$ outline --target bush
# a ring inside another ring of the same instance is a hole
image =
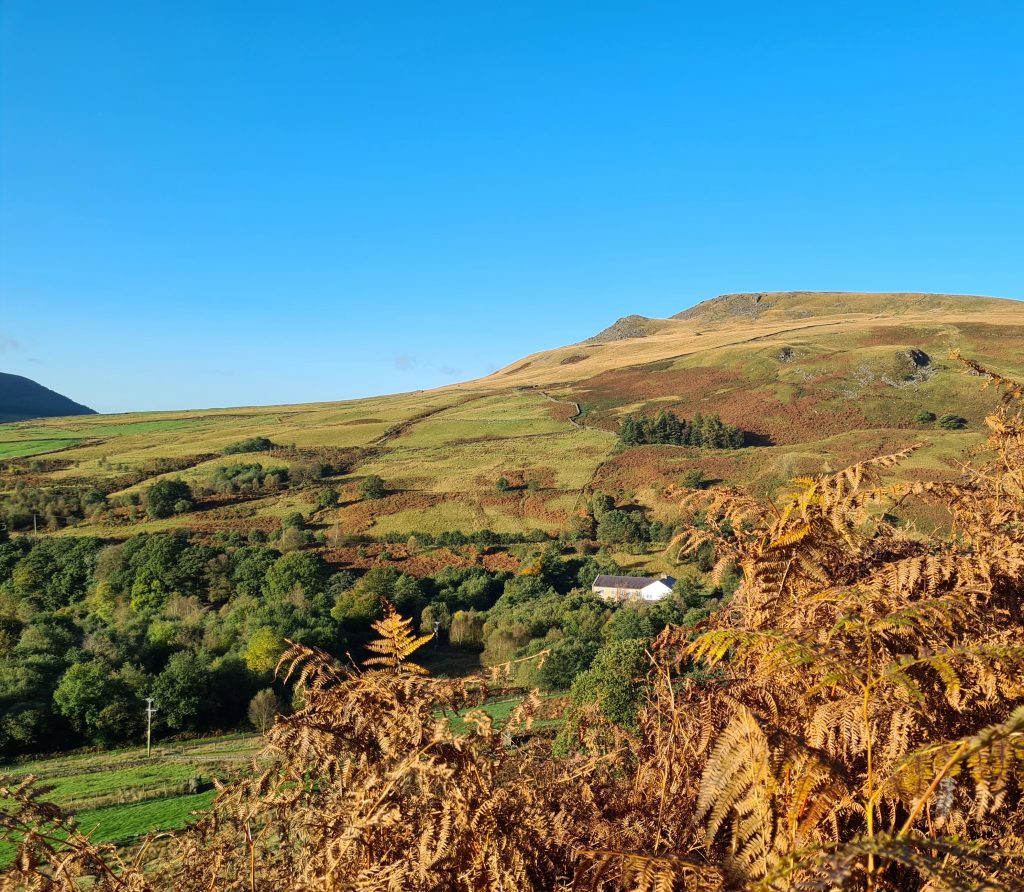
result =
[[[224,455],[229,456],[240,455],[243,453],[264,453],[276,448],[276,445],[264,436],[254,436],[247,439],[241,440],[238,442],[234,442],[224,448]]]
[[[266,469],[259,463],[240,463],[217,467],[211,478],[211,487],[218,492],[228,494],[241,491],[256,492],[262,489],[276,489],[288,479],[288,472],[283,468],[272,468]]]
[[[159,481],[151,486],[146,490],[144,499],[148,516],[155,519],[160,519],[187,512],[193,507],[193,495],[190,486],[181,480],[164,479]]]
[[[285,552],[290,552],[307,546],[313,544],[314,539],[313,535],[310,531],[295,527],[288,527],[282,533],[279,540],[280,549]]]
[[[958,430],[967,427],[967,420],[961,416],[950,413],[946,413],[938,421],[938,427],[948,430]]]
[[[499,492],[506,492],[511,489],[511,485],[507,478],[501,476],[496,483],[496,487]]]
[[[359,486],[359,493],[364,499],[377,500],[383,498],[387,492],[385,484],[382,478],[376,475],[370,475],[362,480]]]
[[[919,410],[914,417],[914,422],[921,424],[926,424],[934,422],[936,419],[935,413],[927,410]]]
[[[316,503],[317,507],[321,509],[327,509],[336,507],[339,502],[339,494],[337,490],[332,487],[327,487],[319,492],[317,496]]]
[[[328,464],[316,458],[303,458],[292,463],[289,474],[290,478],[299,483],[314,483],[330,473],[332,469]]]
[[[707,481],[703,471],[699,469],[692,469],[683,473],[680,479],[680,486],[687,489],[695,489],[693,490],[703,489]]]

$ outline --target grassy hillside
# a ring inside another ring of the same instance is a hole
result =
[[[55,513],[47,528],[114,537],[183,525],[198,531],[276,529],[284,515],[298,510],[337,545],[344,536],[489,529],[504,533],[565,530],[582,501],[595,488],[652,508],[655,514],[668,512],[680,473],[699,467],[709,478],[737,481],[764,491],[794,472],[821,470],[918,441],[924,445],[910,467],[943,467],[981,440],[980,424],[996,398],[948,357],[952,347],[1011,376],[1024,377],[1024,303],[966,296],[793,293],[723,296],[663,321],[629,316],[595,338],[527,358],[487,378],[436,390],[337,403],[51,419],[0,426],[3,489],[97,487],[114,506],[74,522]],[[627,413],[668,408],[684,416],[712,412],[749,432],[752,446],[731,452],[656,445],[619,451],[615,431]],[[164,476],[183,479],[199,494],[193,511],[154,521],[127,503]],[[208,491],[218,469],[243,462],[293,470],[292,483],[276,490],[230,493]],[[225,448],[252,437],[267,437],[276,448],[256,455],[224,455]],[[964,416],[968,427],[950,431],[914,419],[921,411]],[[372,474],[385,480],[386,494],[375,500],[360,497],[360,483]],[[337,507],[317,508],[317,494],[329,485],[340,493]],[[306,473],[312,462],[328,466],[325,477]],[[511,484],[503,492],[495,484],[502,476]]]

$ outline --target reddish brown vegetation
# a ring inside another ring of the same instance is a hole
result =
[[[456,550],[448,548],[434,548],[410,551],[406,544],[371,544],[362,546],[348,546],[327,548],[322,554],[327,562],[340,568],[362,570],[388,563],[403,573],[419,577],[434,576],[446,567],[462,567],[479,566],[494,572],[518,572],[520,561],[501,547],[487,547],[482,549],[475,546],[466,546]],[[380,556],[385,551],[392,556],[387,560],[382,560]]]
[[[652,371],[644,367],[636,367],[607,371],[577,384],[583,403],[600,407],[621,405],[627,403],[671,397],[686,398],[691,395],[697,399],[724,389],[745,384],[747,380],[737,372],[722,368],[699,368]]]
[[[578,755],[553,759],[544,739],[527,736],[540,701],[531,695],[499,732],[486,714],[470,715],[473,731],[459,738],[444,713],[480,703],[506,685],[502,673],[452,681],[431,679],[406,660],[421,642],[393,612],[378,624],[374,666],[343,669],[324,654],[296,647],[288,657],[304,693],[305,708],[275,724],[253,776],[221,792],[213,816],[178,838],[179,851],[149,874],[84,837],[28,785],[9,789],[0,822],[20,845],[3,887],[75,892],[87,876],[98,890],[361,890],[371,892],[530,890],[761,890],[913,892],[1022,889],[1024,850],[1024,706],[1021,587],[1024,577],[1024,420],[1004,413],[992,419],[997,460],[952,482],[884,484],[880,477],[901,455],[798,482],[791,497],[767,509],[739,491],[691,496],[685,510],[699,509],[710,525],[687,534],[688,548],[714,542],[724,564],[742,567],[744,580],[731,605],[698,632],[670,627],[653,643],[647,701],[632,735],[589,713],[577,723]],[[915,499],[944,506],[954,519],[955,537],[930,540],[903,532],[881,512]]]
[[[901,325],[884,325],[871,328],[859,335],[857,339],[857,345],[862,347],[900,345],[911,345],[920,346],[926,342],[930,342],[935,336],[941,334],[942,329],[937,327],[931,329],[920,327],[913,327]]]

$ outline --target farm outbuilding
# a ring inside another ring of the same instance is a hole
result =
[[[656,577],[640,577],[600,575],[594,581],[591,592],[608,601],[620,602],[637,600],[646,601],[658,601],[671,593],[676,581],[672,576]]]

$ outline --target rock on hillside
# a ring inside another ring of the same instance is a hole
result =
[[[607,343],[627,339],[644,337],[654,333],[662,328],[662,320],[653,319],[639,315],[631,315],[621,318],[607,328],[581,343],[586,344],[594,344]]]
[[[96,414],[93,409],[75,402],[64,396],[22,376],[6,373],[0,373],[0,423],[38,418]]]

